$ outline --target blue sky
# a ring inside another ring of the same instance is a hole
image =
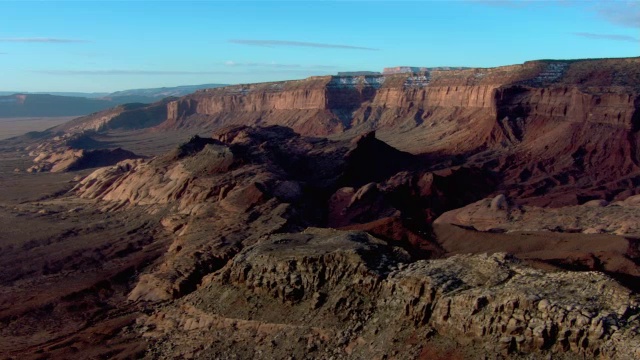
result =
[[[640,1],[546,1],[516,0],[494,1],[470,1],[415,1],[411,2],[355,1],[222,2],[218,1],[148,1],[0,2],[0,91],[92,91],[99,92],[138,88],[210,83],[243,83],[293,79],[352,70],[379,71],[386,66],[458,66],[487,67],[512,64],[537,59],[555,59],[640,56]]]

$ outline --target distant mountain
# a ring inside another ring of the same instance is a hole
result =
[[[172,96],[179,97],[187,95],[201,89],[214,88],[226,86],[226,84],[204,84],[200,85],[191,85],[172,87],[153,88],[141,89],[134,89],[114,92],[104,97],[113,98],[129,96],[133,97],[137,96],[141,97],[154,98],[156,100]]]
[[[67,116],[79,116],[95,112],[118,105],[118,103],[110,100],[100,99],[92,99],[81,97],[60,96],[45,94],[15,94],[7,96],[0,96],[0,117],[4,118],[19,117],[44,117]]]
[[[104,97],[109,95],[111,93],[103,92],[95,92],[91,93],[83,92],[33,92],[11,91],[0,91],[0,96],[12,95],[17,94],[42,94],[62,96],[72,97],[95,98],[99,98]]]
[[[202,84],[200,85],[188,85],[172,87],[151,88],[137,89],[131,89],[113,92],[112,93],[106,92],[35,92],[13,91],[0,91],[0,96],[4,96],[18,94],[42,94],[62,96],[73,97],[80,97],[93,99],[100,98],[106,98],[127,97],[138,98],[146,101],[137,101],[140,102],[154,102],[163,98],[171,96],[179,97],[187,95],[201,89],[222,87],[228,84]]]
[[[226,86],[222,84],[204,84],[200,85],[127,90],[110,93],[81,93],[73,92],[61,93],[57,92],[49,93],[22,93],[0,92],[0,118],[24,117],[81,116],[107,109],[118,105],[130,103],[152,103],[168,97],[177,97],[184,96],[201,89]]]

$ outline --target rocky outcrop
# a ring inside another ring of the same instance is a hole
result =
[[[408,301],[405,310],[418,324],[432,321],[436,330],[471,340],[480,337],[488,337],[494,341],[489,347],[489,352],[526,352],[549,350],[553,352],[572,351],[590,356],[617,357],[637,357],[639,349],[633,345],[633,338],[638,336],[636,328],[638,305],[637,300],[628,291],[604,276],[594,273],[546,273],[521,266],[508,257],[494,255],[489,257],[452,257],[442,261],[418,262],[392,276],[390,281],[397,280],[399,293],[409,297],[424,293]],[[620,324],[627,328],[616,334]],[[610,296],[592,297],[596,293]]]
[[[54,134],[79,134],[95,132],[104,132],[108,130],[131,130],[148,128],[159,124],[165,120],[167,116],[167,111],[166,102],[169,100],[164,100],[153,104],[146,104],[136,103],[120,105],[107,110],[98,112],[78,118],[66,123],[53,128],[48,131]]]
[[[55,150],[51,152],[40,152],[38,156],[34,159],[35,164],[26,170],[29,172],[59,172],[74,171],[99,167],[110,166],[127,159],[136,159],[141,157],[131,152],[120,148],[112,149],[82,150],[84,149],[75,150],[68,148],[65,150]]]
[[[640,208],[635,201],[637,196],[630,197],[622,201],[616,201],[610,204],[602,199],[589,201],[582,205],[553,208],[546,208],[531,206],[515,206],[509,203],[503,195],[499,195],[492,199],[484,199],[461,208],[449,211],[443,214],[435,220],[434,224],[453,224],[473,228],[480,231],[497,231],[504,232],[541,230],[574,233],[595,233],[612,234],[633,237],[640,237],[640,229],[634,220],[640,214]]]
[[[640,270],[637,265],[640,261],[639,230],[635,220],[640,210],[632,197],[624,201],[619,201],[609,204],[603,200],[593,200],[582,205],[553,208],[543,208],[531,206],[518,206],[505,199],[504,195],[500,195],[493,199],[485,199],[451,211],[445,212],[433,222],[434,234],[444,251],[449,254],[495,252],[508,252],[526,260],[564,269],[601,271],[608,274],[635,291],[640,290]],[[502,202],[502,207],[493,206]]]
[[[477,199],[482,194],[493,190],[491,179],[476,180],[473,175],[481,175],[483,170],[463,168],[430,173],[415,165],[414,156],[397,150],[383,143],[371,133],[353,141],[330,141],[322,139],[303,137],[284,127],[251,128],[247,127],[233,127],[216,132],[213,138],[195,137],[163,156],[150,160],[127,161],[98,170],[83,179],[74,187],[73,192],[81,198],[100,200],[102,207],[111,211],[123,207],[145,207],[151,213],[168,212],[162,223],[167,230],[176,234],[176,239],[165,266],[152,278],[144,277],[132,298],[154,299],[180,297],[203,276],[217,268],[245,246],[252,244],[264,235],[281,228],[296,229],[310,225],[366,229],[406,249],[415,259],[442,253],[428,239],[428,223],[437,213]],[[475,186],[475,193],[463,190],[470,187],[470,180]],[[219,244],[214,252],[209,248],[215,243]],[[379,182],[362,183],[366,180]]]
[[[163,156],[148,161],[124,162],[112,167],[100,169],[80,181],[73,190],[79,196],[86,199],[100,199],[103,207],[111,211],[124,207],[142,207],[153,213],[167,213],[162,222],[163,227],[176,235],[163,264],[149,274],[143,276],[130,296],[132,300],[156,300],[179,298],[195,290],[203,276],[217,270],[244,247],[254,243],[263,236],[290,227],[294,230],[300,221],[319,221],[318,199],[314,199],[316,192],[336,180],[344,150],[339,143],[301,137],[288,129],[279,127],[261,128],[238,127],[219,131],[211,138],[195,137]],[[315,159],[313,171],[305,166]]]
[[[638,327],[639,301],[629,291],[605,276],[597,273],[551,273],[533,269],[504,254],[464,256],[405,264],[406,254],[365,233],[339,231],[328,229],[308,229],[298,234],[275,235],[240,252],[221,270],[207,277],[198,290],[175,306],[162,309],[140,321],[142,334],[151,340],[159,356],[230,356],[234,355],[274,357],[310,353],[315,357],[354,358],[380,358],[387,354],[396,354],[398,358],[412,358],[429,349],[437,349],[440,337],[454,339],[459,344],[475,344],[474,357],[529,353],[543,357],[551,354],[574,353],[579,356],[606,358],[634,358],[640,355]],[[240,309],[231,304],[251,298],[248,308]],[[223,340],[227,336],[244,340],[230,343]],[[287,341],[281,336],[295,336]]]

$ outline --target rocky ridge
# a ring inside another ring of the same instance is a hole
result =
[[[135,159],[140,157],[132,152],[121,148],[108,148],[85,134],[80,134],[69,133],[54,137],[48,141],[27,147],[30,156],[34,157],[33,161],[34,165],[28,168],[26,172],[66,172],[113,165],[125,159]]]
[[[383,358],[394,353],[400,358],[420,357],[423,343],[428,348],[435,335],[454,338],[462,344],[479,343],[476,355],[514,355],[534,352],[573,353],[604,358],[633,358],[638,356],[638,299],[627,290],[599,273],[549,273],[530,268],[503,254],[467,256],[457,256],[442,260],[420,261],[406,265],[407,255],[366,233],[318,229],[308,229],[298,234],[275,235],[243,250],[221,270],[207,277],[199,289],[176,304],[139,320],[144,335],[157,345],[155,356],[172,357],[230,356],[237,353],[260,358],[277,357],[284,353],[298,357]],[[228,304],[249,299],[248,309],[230,309]],[[225,344],[226,335],[239,341]],[[290,341],[284,341],[283,336],[296,336]],[[274,323],[274,316],[282,316]]]
[[[467,202],[481,192],[464,193],[475,169],[463,168],[432,172],[416,166],[414,155],[403,153],[379,141],[372,133],[347,142],[301,136],[284,127],[232,127],[215,132],[213,138],[195,137],[166,155],[150,160],[130,160],[96,171],[79,182],[72,191],[82,198],[98,200],[103,210],[114,211],[135,207],[162,216],[161,226],[175,236],[160,264],[140,276],[128,299],[137,303],[159,304],[150,315],[138,319],[137,331],[148,340],[152,358],[233,356],[273,358],[287,355],[365,358],[393,354],[410,359],[444,345],[439,353],[452,352],[458,342],[467,350],[504,356],[560,354],[604,358],[636,356],[638,301],[633,293],[605,275],[594,272],[572,273],[535,269],[507,255],[457,255],[443,260],[417,260],[444,256],[450,249],[432,239],[429,217]],[[362,232],[307,228],[310,224],[366,230],[380,238]],[[507,211],[506,199],[493,200],[494,211]],[[366,166],[366,157],[373,158],[380,167]],[[302,333],[297,341],[281,340]],[[490,194],[495,183],[485,184]]]
[[[547,208],[532,206],[516,206],[503,195],[499,195],[492,199],[484,199],[461,208],[444,213],[433,223],[438,224],[444,223],[470,227],[480,231],[506,232],[523,231],[538,231],[542,230],[559,232],[593,234],[612,234],[630,237],[640,237],[640,229],[635,221],[639,211],[640,199],[638,195],[627,197],[623,200],[614,201],[610,203],[603,199],[590,200],[581,205],[552,208]]]

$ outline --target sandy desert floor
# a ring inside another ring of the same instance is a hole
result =
[[[157,223],[156,219],[140,211],[119,212],[116,216],[101,211],[95,204],[60,195],[71,189],[78,177],[91,172],[53,173],[32,174],[24,172],[31,162],[27,154],[9,141],[0,142],[0,275],[0,348],[3,355],[37,358],[44,348],[51,349],[62,358],[68,358],[90,344],[92,356],[103,356],[116,348],[121,352],[123,347],[135,353],[139,339],[128,339],[120,331],[135,319],[134,310],[121,305],[132,285],[136,274],[155,260],[166,250],[166,234],[146,231]],[[137,149],[164,149],[152,136],[151,145],[142,140]],[[106,346],[94,348],[96,336]],[[113,343],[114,336],[120,339]]]
[[[33,131],[42,131],[52,127],[67,122],[75,117],[46,117],[38,118],[0,118],[0,140],[9,138],[27,133]]]

